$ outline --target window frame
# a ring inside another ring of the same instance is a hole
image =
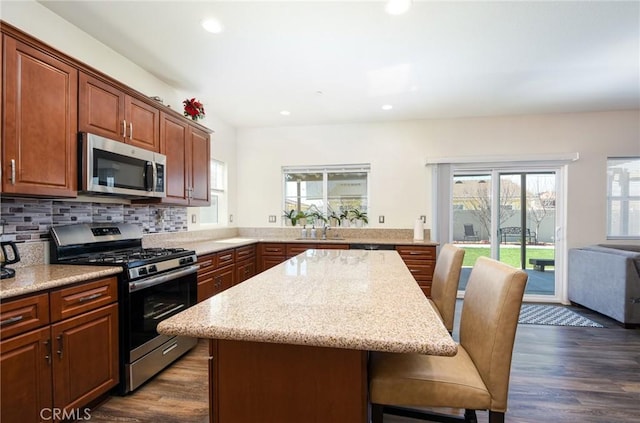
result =
[[[328,175],[332,173],[366,173],[366,192],[365,196],[366,204],[362,211],[369,212],[371,205],[371,199],[370,195],[371,187],[371,165],[368,163],[363,163],[359,164],[326,165],[310,166],[282,166],[282,207],[283,211],[287,211],[287,193],[286,186],[287,182],[286,175],[293,173],[322,173],[322,199],[323,207],[318,209],[324,216],[328,215],[329,196],[328,195]],[[282,218],[282,226],[286,226],[286,219]],[[336,213],[340,210],[334,210]]]
[[[640,240],[640,227],[637,233],[629,233],[632,220],[630,206],[630,202],[640,202],[640,195],[630,195],[631,178],[628,179],[626,185],[620,187],[622,192],[618,195],[613,195],[612,191],[614,179],[612,176],[612,169],[621,165],[623,161],[630,161],[640,168],[640,156],[625,156],[623,157],[618,156],[614,157],[607,157],[607,166],[606,170],[607,174],[606,213],[607,218],[606,225],[606,240]],[[620,206],[619,216],[618,217],[621,221],[620,226],[624,229],[623,233],[616,235],[611,234],[612,229],[613,207],[614,202],[618,202]],[[615,166],[613,162],[618,162]]]

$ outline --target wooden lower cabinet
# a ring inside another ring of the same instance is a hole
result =
[[[54,407],[60,409],[75,409],[87,404],[109,390],[118,383],[118,312],[117,303],[107,306],[52,325],[51,332],[53,355]]]
[[[259,243],[257,256],[258,264],[258,272],[262,272],[283,262],[286,260],[286,248],[284,243],[268,243]]]
[[[220,252],[203,255],[197,259],[200,266],[197,278],[198,280],[197,297],[198,303],[233,286],[236,282],[236,272],[234,256],[235,250],[231,249]]]
[[[51,343],[50,327],[43,328],[31,331],[0,342],[0,404],[0,420],[4,423],[28,423],[45,421],[46,415],[41,417],[41,411],[52,408],[53,398]]]
[[[426,297],[430,297],[432,280],[436,261],[436,246],[423,246],[415,245],[407,246],[397,245],[396,249],[422,290]]]
[[[65,416],[73,420],[85,416],[84,407],[107,393],[119,382],[118,361],[118,311],[116,278],[112,277],[88,283],[86,288],[81,284],[3,302],[2,307],[2,339],[0,343],[0,397],[2,405],[0,409],[0,420],[4,423],[22,423],[60,421],[59,416]],[[66,308],[69,318],[52,317],[50,324],[48,312],[51,308],[51,316],[62,316],[63,312],[52,298],[66,298],[68,304],[73,296],[82,308]],[[102,305],[106,294],[114,292],[107,305]],[[96,295],[96,289],[104,294]],[[33,328],[35,324],[42,327]],[[23,329],[16,333],[17,328]]]

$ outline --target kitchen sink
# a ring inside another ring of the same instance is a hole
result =
[[[312,238],[306,237],[304,238],[297,238],[294,240],[303,240],[313,242],[319,242],[337,241],[341,241],[345,240],[345,238],[337,237],[328,238],[324,239],[320,238]]]

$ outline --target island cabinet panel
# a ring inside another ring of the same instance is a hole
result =
[[[293,423],[360,422],[367,422],[367,351],[285,344],[250,342],[231,340],[210,340],[210,373],[211,421],[215,423],[253,423],[261,421],[268,422]]]
[[[55,408],[69,412],[86,406],[107,394],[119,382],[118,315],[117,293],[115,284],[116,278],[106,278],[5,301],[2,305],[2,328],[0,344],[0,392],[2,404],[0,411],[0,421],[8,423],[39,422],[53,420],[51,414],[40,415],[40,411]]]
[[[436,246],[417,246],[419,245],[404,246],[398,245],[396,249],[424,293],[428,298],[431,293],[431,286],[436,260]]]
[[[94,133],[112,139],[121,141],[138,147],[157,152],[160,148],[159,123],[160,111],[155,107],[124,93],[118,87],[82,72],[80,76],[79,101],[80,107],[78,113],[80,131]]]
[[[258,244],[258,272],[261,272],[277,265],[286,260],[286,248],[285,243],[270,243],[267,242]]]
[[[3,35],[4,64],[2,70],[3,85],[2,124],[2,192],[6,194],[18,194],[34,196],[77,197],[77,165],[76,138],[77,132],[78,70],[68,63],[7,35]]]

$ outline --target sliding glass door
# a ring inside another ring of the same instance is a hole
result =
[[[469,170],[456,170],[453,174],[452,188],[451,233],[452,242],[465,249],[465,259],[459,289],[464,291],[472,267],[479,256],[491,257],[526,271],[530,275],[525,295],[556,297],[555,256],[557,219],[556,215],[557,175],[556,170],[532,171],[515,171],[507,169],[492,169],[487,171]]]

